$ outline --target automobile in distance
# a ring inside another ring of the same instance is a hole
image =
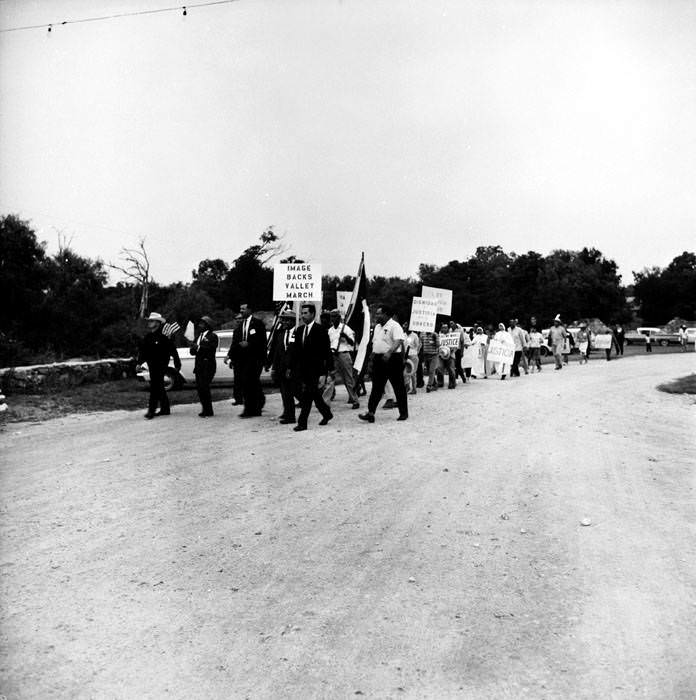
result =
[[[657,327],[639,327],[634,331],[630,331],[625,334],[625,341],[627,345],[638,344],[644,345],[647,341],[646,340],[649,336],[651,344],[665,347],[669,345],[676,345],[680,344],[679,334],[669,332]]]
[[[687,339],[687,343],[696,343],[696,328],[688,328],[686,329]]]
[[[186,384],[195,385],[194,364],[196,359],[190,352],[189,346],[177,347],[182,369],[178,373],[170,359],[170,364],[165,373],[165,389],[168,391],[182,388]],[[216,352],[216,372],[212,384],[232,384],[234,380],[233,370],[224,363],[231,344],[233,330],[220,330],[216,332],[220,343]],[[147,366],[143,365],[136,374],[137,378],[149,385],[150,376]]]

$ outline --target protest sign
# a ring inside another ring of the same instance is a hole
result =
[[[599,334],[594,336],[593,347],[599,350],[604,350],[611,349],[612,345],[612,334]]]
[[[436,299],[424,299],[421,297],[413,297],[411,313],[409,324],[409,330],[416,332],[434,332],[435,327],[438,303]]]
[[[313,263],[281,263],[274,265],[273,296],[273,301],[296,301],[301,302],[321,301],[322,297],[321,284],[321,265]]]
[[[352,292],[348,291],[336,291],[337,301],[337,308],[342,318],[344,318],[350,302],[352,296]]]
[[[452,333],[440,334],[439,337],[440,347],[449,347],[456,350],[459,346],[461,337],[460,333]]]
[[[437,313],[443,315],[451,315],[452,303],[452,290],[430,287],[423,285],[422,288],[422,298],[435,299],[438,301],[438,306]]]
[[[487,359],[489,362],[498,363],[512,364],[514,356],[514,345],[501,342],[491,339],[488,346]]]
[[[479,344],[471,345],[465,348],[462,354],[461,364],[462,368],[472,368],[482,352],[483,345]]]

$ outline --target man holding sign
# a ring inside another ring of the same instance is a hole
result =
[[[456,389],[456,382],[455,356],[460,344],[460,333],[456,332],[451,332],[448,324],[445,321],[441,326],[439,337],[439,345],[440,371],[448,376],[448,389]]]

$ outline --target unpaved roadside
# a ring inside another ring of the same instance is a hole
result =
[[[2,597],[0,692],[9,698],[311,697],[516,698],[690,698],[696,696],[696,509],[696,406],[692,398],[658,393],[654,385],[695,371],[692,354],[600,361],[505,382],[490,380],[414,398],[409,422],[397,423],[393,412],[380,410],[376,425],[361,424],[350,408],[338,402],[331,425],[297,434],[269,418],[241,421],[229,403],[218,403],[214,420],[199,420],[197,406],[179,406],[170,418],[147,422],[136,411],[98,414],[11,426],[1,435],[0,590]],[[280,412],[277,395],[266,405],[269,417]]]

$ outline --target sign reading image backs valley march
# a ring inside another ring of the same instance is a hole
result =
[[[321,265],[313,263],[280,263],[274,265],[273,294],[273,301],[321,301],[322,297],[321,283],[322,279]]]

